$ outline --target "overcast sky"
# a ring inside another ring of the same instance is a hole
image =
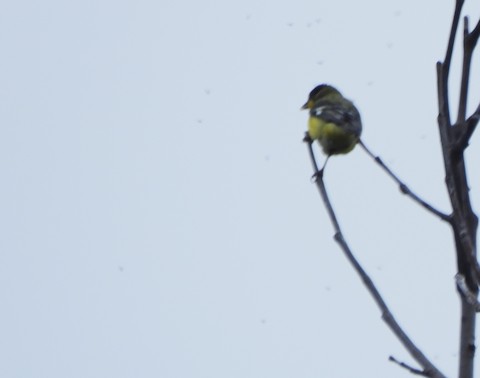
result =
[[[436,120],[435,62],[444,56],[454,1],[252,1],[92,0],[88,1],[22,0],[0,3],[0,230],[0,376],[8,378],[130,378],[284,378],[407,377],[409,373],[388,361],[388,355],[417,366],[381,320],[380,313],[332,238],[333,230],[311,177],[312,171],[303,139],[308,114],[298,110],[315,84],[332,83],[357,105],[363,118],[364,140],[411,188],[442,211],[449,212]],[[358,147],[350,154],[330,159],[325,180],[346,237],[407,333],[446,375],[456,375],[460,307],[453,280],[456,271],[453,243],[448,227],[400,194],[394,184]],[[479,141],[475,135],[467,156],[474,205],[478,204]],[[453,98],[458,80],[458,60],[451,78]],[[477,69],[472,80],[472,109],[476,101]],[[472,25],[480,12],[472,8]]]

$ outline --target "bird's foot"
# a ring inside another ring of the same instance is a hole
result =
[[[313,143],[313,141],[308,132],[306,132],[304,138],[303,137],[303,142],[311,144]]]

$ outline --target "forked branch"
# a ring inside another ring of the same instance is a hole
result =
[[[464,18],[463,39],[463,63],[459,99],[459,109],[456,122],[452,126],[450,118],[449,91],[448,85],[453,50],[464,0],[457,0],[450,33],[446,54],[443,62],[437,62],[437,87],[439,112],[438,120],[445,170],[445,180],[452,208],[452,219],[451,224],[455,239],[457,263],[457,288],[460,294],[461,302],[459,370],[458,376],[462,378],[472,378],[474,374],[475,340],[475,331],[478,289],[480,281],[480,270],[476,254],[476,236],[478,224],[478,219],[471,206],[464,153],[480,119],[480,104],[471,116],[467,117],[467,103],[472,55],[480,34],[480,20],[471,33],[469,32],[468,19]]]
[[[458,151],[465,150],[468,146],[469,141],[475,130],[480,118],[480,103],[474,113],[467,119],[466,112],[468,96],[469,82],[471,67],[472,56],[480,35],[480,19],[477,23],[476,27],[469,33],[469,26],[468,17],[464,17],[464,23],[463,46],[463,60],[461,85],[459,99],[459,105],[456,125],[463,125],[458,128],[458,135],[453,148]]]
[[[307,141],[309,153],[314,171],[315,182],[319,191],[326,208],[335,232],[334,238],[341,248],[344,254],[362,280],[367,289],[382,313],[382,318],[411,355],[419,364],[423,368],[422,375],[433,378],[446,378],[431,362],[410,339],[397,322],[372,280],[355,257],[352,252],[344,237],[327,193],[323,178],[323,172],[318,169],[311,142]]]

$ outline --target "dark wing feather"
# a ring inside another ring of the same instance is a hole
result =
[[[346,100],[344,102],[339,104],[329,103],[318,103],[311,111],[311,115],[330,123],[334,123],[342,128],[346,131],[360,137],[362,129],[361,119],[358,111],[352,103]]]

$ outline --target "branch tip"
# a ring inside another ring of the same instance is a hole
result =
[[[394,357],[393,356],[389,356],[389,361],[393,362],[402,367],[403,368],[407,369],[410,372],[415,375],[419,375],[427,377],[428,377],[432,376],[424,370],[421,370],[413,367],[405,363],[398,360]]]

